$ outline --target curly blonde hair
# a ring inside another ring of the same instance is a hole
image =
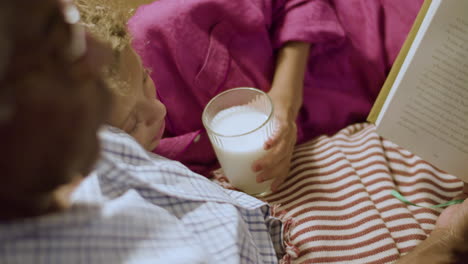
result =
[[[131,37],[127,30],[127,22],[133,13],[134,9],[130,9],[117,1],[113,0],[75,0],[76,5],[80,11],[81,15],[81,24],[85,26],[87,30],[92,36],[101,41],[110,45],[114,54],[114,60],[109,66],[104,69],[104,78],[111,90],[119,94],[125,94],[129,89],[128,85],[120,76],[120,60],[121,54],[125,49],[130,47]]]

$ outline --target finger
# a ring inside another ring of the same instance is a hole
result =
[[[438,218],[436,222],[436,227],[439,228],[449,228],[452,223],[455,215],[456,217],[456,212],[460,210],[461,205],[459,204],[455,205],[453,205],[446,208],[443,211]]]
[[[281,174],[281,175],[274,180],[271,185],[271,188],[272,192],[277,192],[279,188],[286,180],[289,176],[289,170],[290,166],[289,161],[288,163],[285,167],[285,169]]]
[[[274,169],[262,172],[263,176],[266,178],[271,178],[268,180],[272,180],[271,183],[270,188],[272,191],[276,191],[281,184],[286,180],[289,175],[289,164],[288,162],[284,162],[284,163],[278,166]]]
[[[284,177],[279,177],[275,180],[273,182],[271,185],[271,191],[273,192],[277,192],[280,186],[284,183],[287,178],[288,174],[288,172],[286,172]]]
[[[280,142],[285,142],[289,147],[294,148],[295,145],[297,141],[297,133],[295,129],[291,129],[287,127],[280,131],[281,134],[276,135],[267,141],[265,145],[265,150],[267,150],[276,147],[279,143]]]
[[[453,198],[455,200],[459,200],[468,198],[468,183],[465,183],[464,181],[464,185],[462,191],[462,192]]]
[[[256,161],[254,162],[253,169],[256,172],[260,171],[267,168],[271,167],[275,164],[281,160],[288,154],[287,151],[286,144],[284,140],[281,140],[276,146],[271,149],[262,157]]]
[[[464,192],[463,192],[459,194],[452,199],[457,200],[466,200],[464,199],[468,198],[468,194]]]
[[[287,136],[288,132],[287,131],[287,127],[283,126],[280,126],[269,139],[265,142],[264,147],[265,150],[268,150],[272,148],[276,145]]]
[[[292,136],[292,140],[283,140],[276,146],[261,158],[254,162],[251,169],[255,172],[258,172],[262,170],[267,169],[271,167],[276,167],[276,165],[286,157],[290,160],[294,151],[295,144],[296,142],[296,138]]]
[[[284,170],[280,175],[279,177],[278,177],[272,182],[271,189],[275,193],[278,189],[285,181],[289,176],[289,173],[291,168],[292,156],[294,148],[294,145],[290,151],[290,155],[283,161],[285,162],[284,167],[283,165]]]
[[[283,175],[283,173],[285,170],[289,171],[289,167],[290,159],[291,158],[286,155],[282,159],[275,162],[275,166],[271,166],[265,169],[256,176],[256,181],[260,183],[266,181],[277,178]]]
[[[468,183],[464,182],[463,191],[464,194],[468,195]]]
[[[290,154],[288,150],[289,150],[287,143],[283,140],[276,146],[268,152],[261,158],[253,163],[252,168],[253,171],[256,172],[273,167]]]

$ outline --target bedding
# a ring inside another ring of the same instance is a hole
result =
[[[322,136],[296,147],[289,177],[278,192],[263,198],[274,207],[274,215],[281,217],[285,221],[286,234],[285,239],[287,254],[281,262],[286,263],[393,263],[401,256],[407,253],[428,236],[433,229],[437,218],[442,209],[433,209],[406,205],[391,194],[391,190],[397,190],[409,200],[419,205],[428,206],[443,203],[449,201],[461,192],[463,183],[454,176],[444,173],[406,150],[378,136],[373,125],[364,123],[349,126],[333,136]],[[229,186],[226,178],[219,173],[215,173],[217,182],[225,186]]]

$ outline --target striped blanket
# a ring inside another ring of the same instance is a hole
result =
[[[408,252],[428,236],[434,227],[437,218],[441,210],[406,205],[391,195],[391,190],[397,190],[411,202],[427,206],[447,202],[460,193],[463,184],[460,180],[437,169],[409,152],[378,136],[374,126],[369,124],[357,124],[348,127],[331,137],[323,136],[297,147],[294,154],[290,176],[278,192],[265,198],[274,208],[275,214],[289,220],[285,221],[287,230],[285,240],[287,247],[287,254],[282,261],[288,263],[391,263]],[[226,184],[226,179],[222,177],[217,181]]]

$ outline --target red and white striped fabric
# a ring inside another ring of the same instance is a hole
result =
[[[293,223],[286,235],[288,253],[282,262],[304,263],[392,263],[427,237],[433,228],[441,209],[437,210],[406,205],[391,195],[391,190],[397,190],[411,202],[424,205],[433,205],[449,201],[461,192],[463,183],[455,177],[442,172],[416,156],[392,143],[379,137],[373,125],[367,124],[358,124],[347,127],[332,137],[323,136],[297,147],[294,154],[290,176],[278,192],[264,199],[275,207],[276,215],[283,215],[284,219],[293,218]]]

